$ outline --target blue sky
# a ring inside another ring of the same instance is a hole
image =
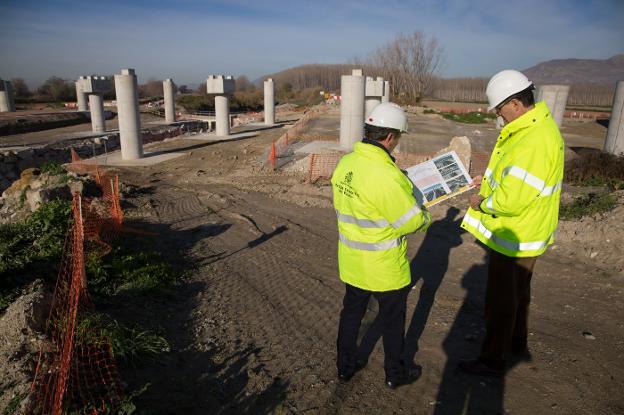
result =
[[[524,69],[542,61],[561,58],[589,58],[604,59],[624,51],[624,0],[363,0],[359,1],[237,0],[210,1],[190,0],[169,1],[147,0],[106,1],[46,0],[0,0],[0,78],[23,77],[32,88],[53,75],[69,79],[88,74],[113,74],[124,68],[136,68],[140,83],[152,78],[172,77],[178,84],[197,84],[213,73],[245,75],[251,79],[290,67],[308,63],[345,63],[391,41],[400,32],[409,33],[417,30],[437,38],[444,49],[445,65],[441,75],[447,77],[488,76],[504,68]]]

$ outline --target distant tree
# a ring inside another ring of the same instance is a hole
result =
[[[204,81],[200,83],[197,88],[196,91],[199,95],[207,95],[207,83],[208,82]]]
[[[55,76],[53,76],[47,80],[38,88],[37,93],[42,96],[52,101],[72,101],[76,99],[74,83]]]
[[[29,98],[32,94],[24,80],[21,78],[12,78],[11,81],[15,95],[16,98]]]
[[[188,89],[187,85],[180,85],[178,88],[178,93],[183,94],[187,94],[192,92]]]
[[[252,91],[256,88],[255,87],[244,74],[236,79],[235,87],[236,91],[246,92],[247,91]]]
[[[143,98],[152,97],[163,97],[163,80],[158,80],[154,78],[149,78],[147,83],[139,85],[138,89],[139,97]]]

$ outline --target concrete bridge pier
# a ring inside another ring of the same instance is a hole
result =
[[[137,78],[134,69],[122,69],[120,74],[114,75],[119,124],[120,139],[122,160],[131,160],[138,159],[143,157],[143,150],[138,97]]]

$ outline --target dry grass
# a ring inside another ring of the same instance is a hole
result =
[[[602,152],[584,153],[579,157],[566,163],[565,174],[564,180],[568,183],[573,185],[588,186],[606,186],[613,190],[619,190],[624,189],[624,156],[617,156]]]

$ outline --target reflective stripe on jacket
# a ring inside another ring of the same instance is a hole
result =
[[[334,205],[337,214],[339,237],[338,257],[340,277],[344,282],[362,289],[373,291],[386,291],[399,289],[409,284],[411,280],[409,261],[406,255],[407,247],[405,236],[417,230],[426,230],[430,221],[430,216],[424,207],[419,206],[413,194],[413,185],[394,163],[384,149],[368,144],[357,142],[354,146],[354,151],[342,157],[335,170],[331,180],[333,189]]]
[[[505,255],[513,257],[526,257],[541,255],[553,241],[558,221],[559,204],[564,164],[564,143],[560,133],[545,103],[539,101],[535,107],[503,128],[493,151],[481,185],[480,195],[485,198],[481,205],[482,212],[468,209],[461,226],[492,249]]]

